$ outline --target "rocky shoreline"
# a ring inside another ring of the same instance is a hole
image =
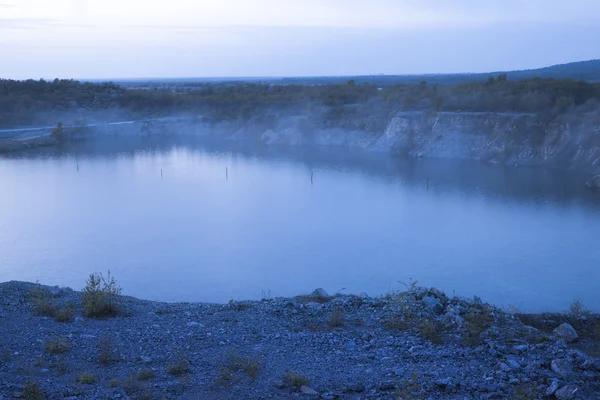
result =
[[[191,303],[160,303],[119,296],[117,316],[105,319],[85,318],[80,293],[67,288],[47,287],[21,282],[0,283],[0,399],[139,399],[481,399],[600,399],[600,317],[591,314],[571,315],[516,315],[474,299],[452,298],[437,290],[412,286],[407,291],[376,298],[351,295],[329,295],[320,289],[309,295],[219,304]],[[41,308],[39,298],[46,299]]]

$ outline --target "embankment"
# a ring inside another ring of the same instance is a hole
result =
[[[475,299],[450,297],[435,289],[411,287],[409,291],[375,298],[364,295],[329,295],[320,288],[307,295],[290,298],[268,298],[261,301],[233,301],[228,304],[186,303],[169,304],[119,297],[112,299],[118,311],[114,318],[86,318],[82,303],[82,294],[66,288],[36,286],[30,283],[7,282],[0,285],[0,398],[30,398],[69,399],[163,398],[174,399],[401,399],[598,399],[600,395],[600,361],[597,357],[600,319],[593,315],[514,315]]]

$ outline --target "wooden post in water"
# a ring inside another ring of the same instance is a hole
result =
[[[77,172],[79,172],[79,166],[77,163]]]
[[[161,180],[163,177],[163,170],[161,167]]]
[[[311,171],[311,185],[313,185],[313,179],[314,173],[315,172]]]
[[[226,167],[226,180],[228,180],[228,167]]]

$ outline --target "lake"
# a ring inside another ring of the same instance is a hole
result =
[[[565,310],[574,299],[581,299],[587,307],[600,312],[600,195],[584,188],[585,175],[538,168],[493,166],[470,161],[409,159],[342,149],[266,148],[209,142],[183,136],[168,138],[112,138],[74,142],[59,148],[36,149],[0,156],[0,281],[23,280],[82,289],[89,273],[112,271],[126,294],[150,300],[219,302],[301,294],[321,287],[330,292],[378,295],[404,288],[411,279],[462,296],[478,295],[486,301],[527,311]]]

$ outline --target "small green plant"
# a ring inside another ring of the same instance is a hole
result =
[[[114,360],[114,347],[112,342],[109,338],[105,337],[101,337],[98,341],[98,359],[101,364],[106,365],[111,364]]]
[[[111,388],[115,388],[120,386],[120,381],[116,379],[111,379],[108,384],[108,387]]]
[[[140,381],[147,381],[155,377],[155,373],[152,369],[148,368],[145,368],[140,370],[136,376],[137,380]]]
[[[427,340],[434,344],[442,344],[443,340],[441,334],[442,327],[439,325],[431,321],[424,321],[417,325],[417,329],[421,336]]]
[[[30,301],[33,305],[34,311],[37,315],[44,316],[54,317],[57,313],[57,307],[53,300],[53,296],[47,288],[43,288],[37,283],[34,288],[30,292],[29,297]]]
[[[69,302],[67,302],[56,314],[54,319],[58,322],[71,322],[73,321],[74,313],[73,305]]]
[[[45,351],[49,354],[55,355],[62,354],[66,353],[69,349],[70,345],[66,338],[62,337],[58,338],[54,338],[50,339],[45,342]]]
[[[174,376],[183,376],[189,372],[189,362],[183,353],[179,353],[176,359],[168,364],[166,370],[167,373]]]
[[[576,299],[571,303],[569,311],[571,315],[577,318],[579,318],[590,315],[590,311],[586,308],[581,299]]]
[[[97,379],[95,375],[91,373],[87,372],[83,372],[77,379],[77,382],[84,384],[90,385],[96,383]]]
[[[121,293],[121,289],[114,278],[109,271],[106,280],[102,274],[94,273],[89,276],[82,294],[82,303],[85,317],[102,318],[117,316],[118,311],[118,303]]]
[[[336,307],[332,312],[329,319],[329,324],[330,326],[335,328],[343,326],[345,322],[345,314],[343,309],[338,307]]]
[[[23,392],[23,400],[42,400],[46,399],[46,394],[37,382],[28,381],[25,386]]]
[[[289,371],[287,371],[285,375],[283,380],[285,384],[289,386],[297,389],[297,390],[301,388],[302,386],[309,385],[310,382],[308,378],[300,374]]]

